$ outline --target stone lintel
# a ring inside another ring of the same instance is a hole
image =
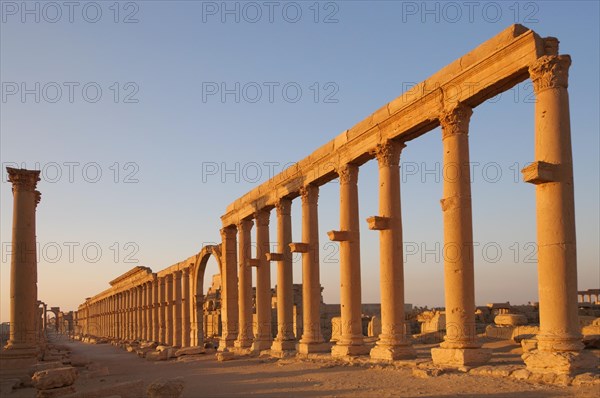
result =
[[[337,241],[339,242],[344,241],[348,241],[351,239],[351,235],[350,231],[338,231],[332,230],[327,233],[330,240],[333,241]]]
[[[557,165],[541,161],[536,161],[527,166],[521,170],[523,177],[524,182],[530,183],[536,185],[542,184],[550,182],[558,182],[557,176],[558,172]]]
[[[366,219],[370,230],[385,230],[390,229],[390,217],[373,216]]]
[[[266,253],[267,262],[268,261],[283,261],[283,254],[281,253]]]
[[[291,250],[291,252],[296,253],[305,253],[309,252],[309,244],[305,243],[290,243],[289,246]]]

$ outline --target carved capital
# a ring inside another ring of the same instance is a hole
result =
[[[449,136],[456,134],[468,134],[470,118],[473,112],[472,108],[459,102],[454,108],[440,115],[439,119],[442,130],[442,138],[444,139]]]
[[[222,240],[223,241],[234,239],[236,235],[237,231],[235,226],[229,226],[221,229],[220,232]]]
[[[35,197],[35,202],[36,208],[39,203],[40,203],[41,199],[41,195],[42,195],[40,191],[36,190],[34,191]]]
[[[339,167],[336,171],[338,173],[341,186],[342,185],[356,185],[358,181],[358,166],[353,164],[344,164]]]
[[[287,198],[282,198],[276,202],[276,212],[278,216],[286,216],[291,214],[291,200]]]
[[[8,173],[8,179],[13,185],[13,192],[34,192],[38,181],[40,181],[40,176],[39,178],[40,171],[38,170],[14,169],[16,168],[7,167],[6,169]]]
[[[529,68],[530,77],[533,84],[534,92],[537,94],[545,89],[562,87],[567,88],[568,86],[568,71],[571,64],[571,59],[569,55],[563,55],[559,56],[542,56],[532,65]]]
[[[254,223],[252,220],[248,219],[243,219],[238,222],[237,227],[239,231],[250,231]]]
[[[372,152],[376,157],[378,161],[379,167],[388,167],[399,166],[400,154],[402,150],[406,145],[397,141],[387,140],[386,142],[377,145],[375,149]]]
[[[309,184],[308,185],[301,187],[299,192],[301,196],[302,200],[303,203],[316,204],[317,204],[318,200],[319,191],[319,187],[315,185]]]
[[[259,226],[267,227],[269,224],[270,212],[267,210],[263,210],[256,211],[255,216],[257,228]]]

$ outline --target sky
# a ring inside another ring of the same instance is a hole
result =
[[[204,245],[220,241],[220,217],[229,203],[307,155],[402,93],[514,23],[520,23],[542,35],[560,38],[560,53],[572,55],[569,81],[575,190],[579,290],[600,287],[599,223],[599,93],[600,5],[594,1],[458,2],[344,1],[250,2],[172,1],[20,2],[2,0],[0,34],[0,154],[3,171],[0,186],[0,321],[9,321],[10,248],[13,200],[5,166],[41,169],[41,202],[37,209],[38,297],[49,305],[72,311],[87,298],[109,287],[108,282],[137,265],[159,271],[200,251]],[[538,300],[534,186],[521,182],[520,169],[533,160],[534,98],[530,80],[476,107],[470,123],[476,304],[511,301],[514,305]],[[419,306],[444,306],[443,255],[441,136],[438,128],[410,142],[401,155],[401,178],[406,302]],[[373,160],[359,169],[362,302],[379,303],[378,232],[369,231],[365,219],[378,213],[377,166]],[[333,181],[321,187],[319,203],[321,274],[325,303],[340,303],[338,244],[329,241],[325,232],[339,228],[339,185]],[[300,199],[292,204],[293,241],[301,240]],[[301,283],[301,260],[294,260],[294,283]],[[272,242],[276,236],[276,216],[272,211],[270,229]],[[206,274],[219,272],[215,260],[210,259]],[[277,279],[272,265],[272,285]]]

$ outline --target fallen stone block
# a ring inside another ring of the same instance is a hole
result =
[[[600,335],[584,335],[582,341],[586,349],[600,349]]]
[[[225,352],[218,352],[216,355],[216,359],[219,361],[226,361],[231,360],[235,358],[235,356],[233,352],[223,351]]]
[[[412,374],[414,377],[423,378],[427,378],[436,377],[442,374],[442,370],[440,369],[435,368],[431,369],[418,368],[414,368],[413,370],[412,368]]]
[[[528,321],[526,316],[522,314],[498,314],[494,319],[494,324],[502,326],[517,326],[526,325]]]
[[[37,372],[50,369],[66,367],[65,366],[61,361],[53,361],[51,362],[39,362],[32,366],[29,370],[29,375],[32,376]]]
[[[485,335],[490,338],[506,340],[510,340],[515,327],[512,326],[488,325],[485,330]]]
[[[164,350],[165,351],[150,351],[146,352],[145,359],[152,361],[156,361],[167,360],[168,358],[168,351]]]
[[[83,355],[72,354],[70,358],[71,366],[78,367],[82,367],[86,366],[91,362],[89,358]]]
[[[177,398],[181,397],[184,387],[184,381],[183,377],[178,377],[166,380],[163,379],[159,379],[148,386],[147,395],[150,398]]]
[[[73,367],[65,367],[61,368],[55,368],[36,372],[32,377],[32,382],[34,387],[39,390],[44,390],[68,386],[72,385],[75,381],[77,377],[77,370]]]
[[[205,354],[206,351],[204,347],[194,346],[196,347],[187,347],[176,350],[174,354],[175,357],[179,357],[185,355],[192,355]]]
[[[524,369],[518,369],[512,372],[510,376],[518,380],[526,380],[530,377],[531,373],[529,370],[522,368]]]
[[[514,342],[519,343],[524,339],[534,339],[539,332],[539,326],[530,326],[524,325],[526,326],[518,326],[513,330],[511,338]]]
[[[588,372],[589,373],[578,374],[580,375],[575,376],[572,382],[573,386],[595,385],[600,385],[600,374],[596,374]]]

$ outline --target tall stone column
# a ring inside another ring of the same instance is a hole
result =
[[[190,316],[191,312],[190,287],[189,277],[190,273],[190,268],[184,268],[182,276],[182,346],[187,347],[191,346],[191,320]]]
[[[146,300],[146,332],[145,341],[152,341],[153,315],[153,310],[152,291],[153,287],[152,286],[152,282],[148,282],[145,284]]]
[[[238,296],[237,255],[237,230],[235,226],[229,226],[221,229],[222,247],[222,258],[225,262],[222,265],[222,293],[221,304],[222,332],[219,344],[219,350],[224,351],[234,346],[235,340],[238,334]]]
[[[153,273],[152,286],[152,341],[157,342],[160,340],[160,304],[159,285],[159,281],[155,273],[154,275]]]
[[[375,347],[370,352],[371,357],[375,359],[395,360],[399,359],[414,358],[416,354],[406,336],[404,306],[405,299],[404,292],[403,249],[399,162],[401,150],[406,146],[402,143],[392,141],[388,141],[377,146],[375,153],[378,162],[379,172],[379,216],[371,217],[367,220],[371,230],[380,230],[380,280],[381,302],[381,323],[382,329]]]
[[[294,325],[293,320],[293,281],[292,254],[289,246],[292,241],[291,208],[291,199],[283,198],[276,204],[277,222],[278,253],[271,253],[268,259],[271,261],[277,261],[277,335],[271,347],[271,352],[280,352],[294,350],[296,342],[293,329]]]
[[[524,180],[536,185],[536,208],[538,251],[538,273],[540,328],[537,351],[523,354],[523,359],[530,370],[571,372],[579,368],[595,367],[598,363],[587,353],[581,353],[583,347],[578,319],[577,296],[577,267],[573,176],[568,85],[568,71],[571,64],[570,55],[548,55],[540,57],[529,69],[536,97],[535,110],[535,162],[523,170]]]
[[[253,327],[252,292],[252,271],[250,263],[251,257],[251,229],[253,225],[253,220],[244,219],[237,225],[239,237],[238,246],[238,295],[239,307],[238,317],[240,322],[238,336],[234,344],[237,348],[246,348],[251,347],[254,338]]]
[[[270,252],[269,239],[269,224],[270,210],[263,209],[256,212],[256,230],[257,248],[256,252],[257,256],[256,301],[257,327],[257,333],[251,349],[255,351],[265,350],[270,348],[273,340],[271,326],[272,319],[271,314],[271,289],[270,264],[266,254]]]
[[[204,317],[203,310],[204,296],[201,294],[194,294],[195,302],[196,324],[195,337],[196,342],[195,343],[196,346],[202,346],[204,343]]]
[[[166,298],[166,293],[165,288],[166,280],[165,282],[166,277],[158,277],[159,291],[159,299],[158,303],[159,309],[159,342],[166,345],[166,302],[165,304]]]
[[[147,341],[147,314],[146,307],[147,309],[146,294],[146,284],[140,284],[139,291],[141,296],[140,301],[140,316],[141,320],[140,331],[139,336],[140,334],[140,340]]]
[[[165,328],[166,332],[166,339],[165,343],[170,346],[173,346],[174,331],[173,306],[174,301],[173,298],[173,274],[170,274],[165,277],[166,283],[165,312],[166,310],[166,324]]]
[[[35,229],[35,212],[37,201],[39,197],[35,190],[41,172],[7,167],[8,179],[12,183],[13,199],[13,218],[10,290],[10,320],[9,339],[6,346],[6,350],[15,350],[8,355],[15,357],[30,358],[36,356],[36,334],[37,272],[36,240]]]
[[[134,308],[135,304],[134,295],[134,289],[132,288],[128,290],[128,339],[134,339],[134,330],[135,326],[134,315]]]
[[[332,356],[339,357],[365,354],[370,351],[364,343],[364,337],[362,333],[361,289],[360,256],[359,214],[358,203],[358,166],[353,164],[345,164],[338,169],[340,188],[340,231],[332,231],[328,233],[330,240],[340,242],[341,322],[341,335],[336,345],[332,347]]]
[[[319,188],[315,185],[308,185],[300,189],[302,204],[302,242],[290,244],[291,252],[302,252],[302,303],[303,333],[298,345],[298,353],[305,354],[330,351],[330,347],[323,339],[320,317],[321,299],[319,248],[318,213],[318,198]]]
[[[182,347],[182,280],[182,271],[175,271],[173,281],[174,281],[173,298],[173,308],[174,328],[173,345],[177,347]]]
[[[143,314],[143,300],[144,296],[143,289],[143,285],[139,285],[136,289],[137,299],[137,304],[136,308],[137,310],[136,331],[137,329],[136,339],[142,339],[142,333],[144,325]]]
[[[443,155],[443,198],[440,202],[443,214],[444,230],[444,273],[445,287],[446,333],[440,347],[432,349],[432,359],[435,364],[460,367],[485,363],[491,356],[490,350],[479,349],[481,345],[476,341],[473,245],[469,151],[468,139],[469,121],[473,110],[460,102],[456,107],[441,115],[440,122],[442,129]]]

